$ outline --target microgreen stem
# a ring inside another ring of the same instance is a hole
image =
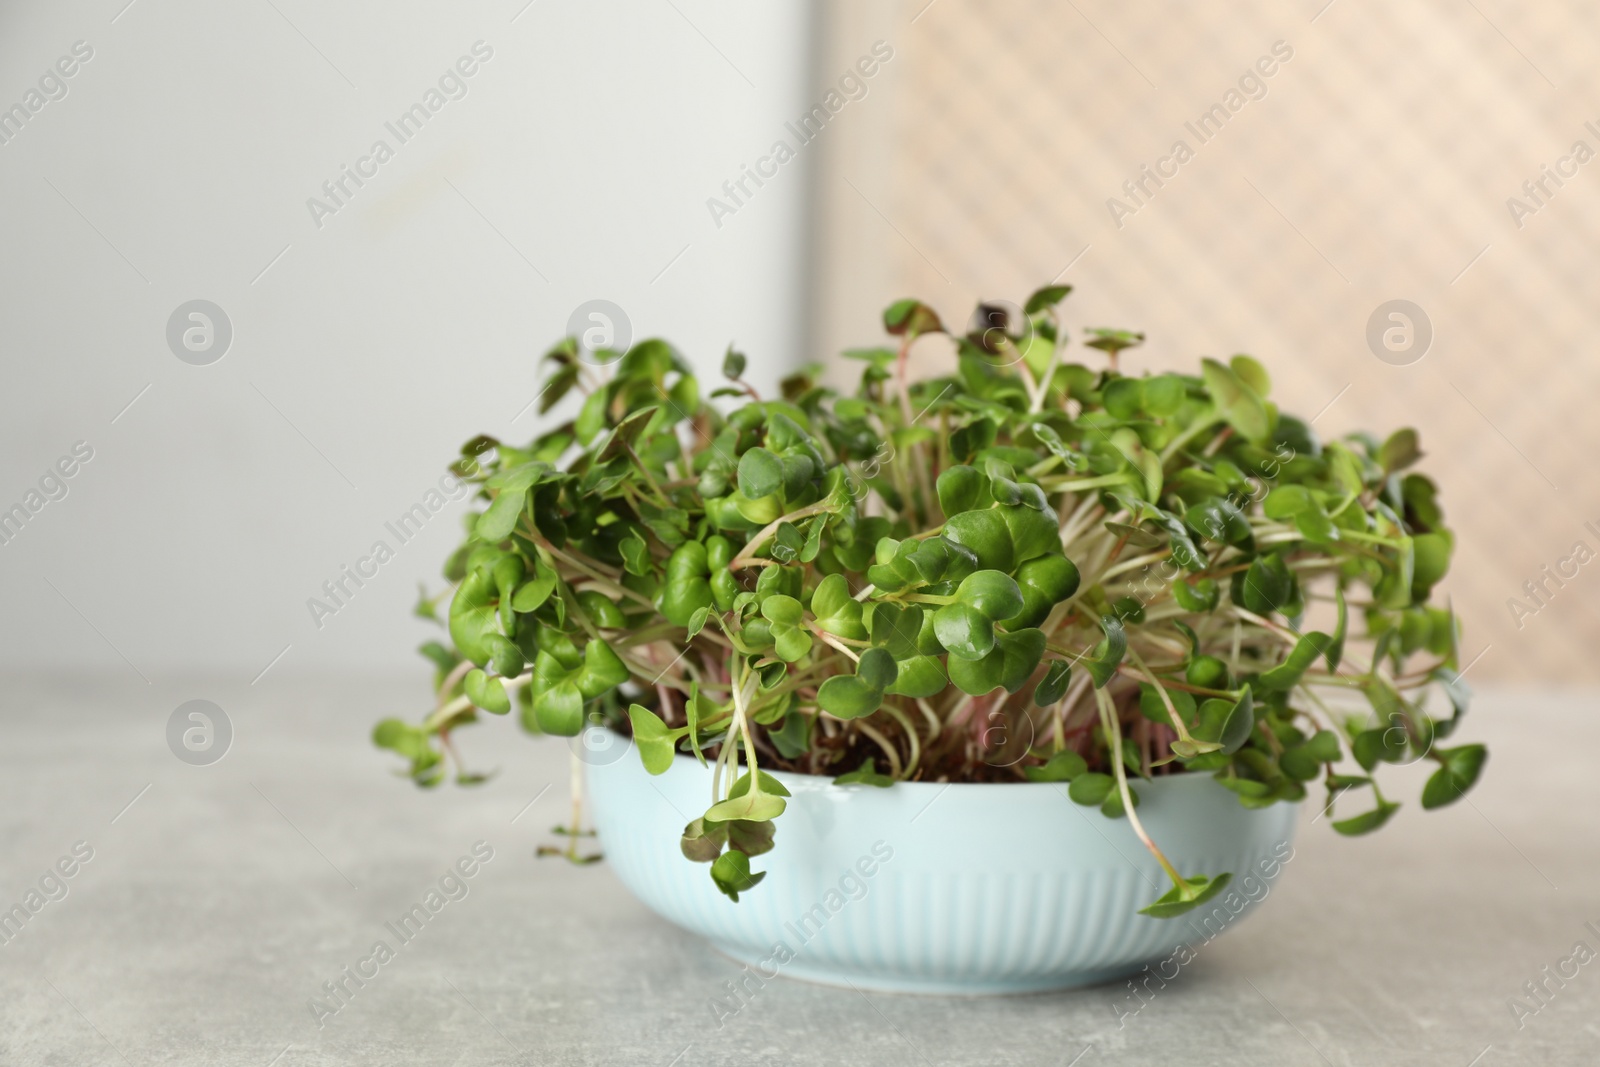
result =
[[[448,694],[475,665],[471,660],[463,659],[445,677],[441,682],[437,690],[439,700],[436,708],[442,708],[449,698]]]
[[[1181,887],[1188,885],[1171,863],[1149,836],[1138,817],[1127,780],[1126,769],[1122,755],[1122,738],[1120,725],[1111,705],[1110,698],[1103,688],[1094,691],[1103,728],[1112,745],[1111,760],[1124,811],[1136,835],[1151,853],[1176,886]]]
[[[1043,411],[1044,403],[1048,396],[1055,372],[1059,364],[1063,341],[1057,325],[1057,338],[1052,344],[1051,352],[1046,367],[1033,391],[1033,395],[1029,410],[1031,414]],[[1055,320],[1055,312],[1052,308],[1050,315],[1053,323]]]
[[[903,711],[888,703],[884,703],[880,709],[897,721],[908,739],[909,753],[902,777],[907,780],[913,775],[920,761],[921,753],[921,745],[917,730]]]
[[[841,643],[832,635],[816,627],[812,627],[813,631],[822,642],[841,652],[855,662],[859,662],[860,655]]]
[[[571,809],[568,846],[565,858],[575,863],[578,859],[578,845],[581,826],[583,799],[583,763],[579,760],[576,750],[569,752],[569,775],[571,795]]]
[[[760,530],[729,563],[729,570],[737,570],[750,564],[761,547],[774,536],[781,525],[786,522],[792,522],[832,509],[829,500],[825,499],[779,517]]]
[[[1041,479],[1039,484],[1048,492],[1064,491],[1078,492],[1083,490],[1121,484],[1135,484],[1135,478],[1126,472],[1089,478],[1075,478]]]
[[[858,731],[872,740],[883,750],[890,765],[890,777],[897,779],[902,778],[902,763],[898,753],[895,748],[884,735],[863,721],[854,719],[853,724]]]
[[[897,354],[896,367],[896,381],[898,398],[904,425],[910,426],[914,418],[910,403],[908,387],[908,373],[909,351],[916,336],[908,332],[902,340]]]
[[[1142,660],[1134,646],[1130,643],[1127,647],[1127,654],[1157,692],[1169,715],[1175,730],[1182,740],[1192,742],[1193,740],[1164,685]]]
[[[1224,420],[1224,416],[1219,412],[1215,412],[1210,417],[1198,419],[1169,442],[1161,452],[1160,457],[1163,467],[1186,446],[1189,442]]]

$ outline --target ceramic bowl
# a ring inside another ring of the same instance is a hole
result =
[[[793,794],[777,824],[776,848],[751,862],[766,878],[734,903],[715,888],[706,865],[685,859],[678,846],[682,829],[711,804],[711,771],[683,754],[662,776],[648,775],[628,739],[603,732],[583,738],[593,816],[606,861],[631,892],[662,917],[699,935],[764,978],[779,974],[817,982],[886,991],[967,994],[1041,991],[1112,980],[1213,938],[1255,909],[1291,856],[1298,806],[1284,803],[1249,811],[1207,774],[1180,774],[1138,784],[1141,821],[1182,873],[1234,874],[1229,890],[1181,918],[1161,920],[1137,914],[1171,885],[1125,819],[1109,819],[1068,799],[1064,785],[1036,783],[898,783],[891,787],[836,786],[827,778],[779,772],[775,775]]]

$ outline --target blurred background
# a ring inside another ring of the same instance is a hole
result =
[[[1590,402],[1600,365],[1588,352],[1600,198],[1587,165],[1600,146],[1600,110],[1586,110],[1600,38],[1595,11],[1575,4],[1420,3],[1396,11],[1367,0],[1131,7],[1091,2],[575,3],[482,0],[452,5],[114,0],[0,8],[0,193],[11,207],[0,266],[6,387],[0,399],[0,508],[19,506],[0,546],[0,661],[9,668],[104,667],[144,676],[202,667],[249,680],[262,672],[407,665],[424,630],[407,614],[419,582],[434,582],[465,505],[452,500],[403,546],[383,526],[422,501],[461,441],[481,431],[521,439],[565,412],[537,415],[538,354],[606,301],[606,328],[671,338],[710,376],[730,341],[749,352],[758,382],[880,336],[880,308],[914,293],[962,322],[976,298],[1018,298],[1053,278],[1073,285],[1068,323],[1146,330],[1131,368],[1192,368],[1200,355],[1256,354],[1275,375],[1275,399],[1328,434],[1416,425],[1460,540],[1447,589],[1464,618],[1471,679],[1594,680],[1600,618],[1574,543],[1600,550]],[[383,539],[396,553],[333,617],[314,618],[306,602]],[[1395,299],[1420,311],[1410,350],[1374,354],[1368,320]],[[186,360],[176,355],[194,299],[220,308],[232,338]],[[50,476],[75,447],[93,452],[68,479]]]

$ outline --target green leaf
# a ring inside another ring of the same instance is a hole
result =
[[[1215,898],[1231,881],[1231,873],[1226,872],[1213,878],[1205,876],[1190,876],[1184,879],[1183,884],[1175,886],[1156,901],[1140,910],[1141,914],[1163,919],[1179,916]]]
[[[809,563],[815,560],[820,553],[822,537],[827,527],[831,516],[827,513],[816,517],[811,523],[799,553],[799,560],[804,563]]]
[[[1008,574],[1013,570],[1015,561],[1011,534],[1005,519],[997,509],[967,511],[948,517],[942,535],[947,539],[970,550],[978,559],[982,567]]]
[[[926,305],[914,299],[902,299],[889,306],[883,313],[883,321],[886,331],[893,335],[914,338],[922,334],[942,331],[942,325],[937,314]]]
[[[1215,776],[1217,783],[1234,792],[1241,798],[1241,802],[1268,798],[1272,792],[1272,786],[1266,782],[1223,774]]]
[[[1297,514],[1294,518],[1294,526],[1309,543],[1322,545],[1342,539],[1337,527],[1320,509],[1308,509]]]
[[[1091,339],[1084,341],[1085,345],[1113,354],[1125,349],[1135,347],[1144,342],[1145,334],[1138,332],[1099,328],[1091,328],[1085,332]]]
[[[977,660],[987,656],[995,647],[995,634],[993,622],[973,606],[957,603],[940,608],[933,616],[934,631],[941,645],[956,659]]]
[[[709,570],[705,545],[697,541],[688,541],[674,550],[666,565],[665,582],[657,599],[660,611],[667,620],[679,626],[686,626],[697,611],[714,603],[708,577]]]
[[[1413,540],[1414,559],[1412,581],[1413,601],[1425,601],[1430,590],[1448,572],[1453,548],[1451,539],[1446,534],[1436,533],[1418,534]]]
[[[1113,615],[1103,615],[1098,621],[1105,636],[1095,647],[1085,662],[1096,689],[1104,688],[1114,675],[1126,652],[1127,644],[1126,634],[1121,620]]]
[[[1001,686],[1008,692],[1017,692],[1037,667],[1044,650],[1046,641],[1043,632],[1037,629],[1024,629],[1016,633],[997,633],[995,649],[978,661],[951,655],[948,667],[951,682],[969,695],[981,695]]]
[[[1087,772],[1087,766],[1082,756],[1070,750],[1064,750],[1053,755],[1044,765],[1025,767],[1023,772],[1030,782],[1052,782],[1069,781]]]
[[[803,620],[803,608],[799,601],[790,596],[778,594],[769,596],[762,602],[760,610],[762,615],[771,622],[794,626],[799,625]]]
[[[1174,598],[1185,611],[1196,613],[1208,613],[1215,609],[1220,593],[1217,583],[1212,579],[1200,579],[1191,584],[1188,580],[1180,580],[1173,582],[1172,587]]]
[[[1150,549],[1162,546],[1163,540],[1159,535],[1145,530],[1138,526],[1125,523],[1107,521],[1103,525],[1105,529],[1117,535],[1126,541],[1128,545],[1135,548]]]
[[[573,680],[584,697],[590,700],[628,680],[630,673],[626,665],[604,640],[592,639],[584,647],[584,664],[573,674]]]
[[[1106,410],[1120,420],[1133,420],[1143,408],[1144,392],[1142,381],[1137,378],[1118,377],[1110,379],[1102,391],[1102,401]]]
[[[740,892],[748,891],[765,878],[766,872],[751,874],[748,855],[735,849],[730,849],[715,860],[711,867],[711,876],[718,889],[734,901],[738,901]]]
[[[1072,291],[1072,285],[1052,285],[1040,288],[1031,294],[1024,305],[1024,314],[1031,316],[1056,305]]]
[[[873,606],[871,625],[871,638],[874,643],[883,646],[897,659],[904,659],[918,655],[917,639],[923,624],[923,608],[919,605],[902,605],[887,601],[880,601]]]
[[[709,701],[700,695],[698,682],[692,682],[689,696],[685,703],[685,713],[688,737],[691,750],[702,766],[707,766],[707,761],[702,751],[698,735],[698,728],[701,717],[708,709]]]
[[[1297,484],[1284,484],[1276,487],[1267,494],[1262,503],[1262,511],[1270,518],[1281,521],[1286,521],[1309,509],[1316,509],[1318,505],[1307,488]]]
[[[1320,777],[1323,767],[1304,746],[1297,746],[1285,750],[1279,757],[1279,767],[1286,776],[1298,782],[1308,782]]]
[[[449,614],[449,632],[456,647],[465,657],[481,667],[488,663],[490,652],[484,641],[485,636],[496,632],[497,623],[494,580],[488,572],[482,569],[474,569],[462,580],[453,597]]]
[[[635,744],[639,751],[643,766],[651,775],[660,775],[670,768],[674,759],[674,746],[671,732],[662,720],[653,712],[637,704],[630,704],[628,711]]]
[[[525,658],[521,648],[510,640],[497,633],[485,634],[484,641],[485,645],[490,651],[490,664],[498,675],[508,678],[515,677],[521,673],[525,663]]]
[[[1144,404],[1146,412],[1164,418],[1177,414],[1187,397],[1187,387],[1183,378],[1174,374],[1162,374],[1143,379]]]
[[[1116,786],[1114,778],[1110,775],[1098,772],[1081,772],[1074,775],[1068,790],[1068,797],[1076,803],[1086,806],[1097,806],[1103,803],[1106,797]]]
[[[884,693],[915,698],[925,698],[935,696],[944,690],[948,683],[945,667],[937,657],[926,655],[914,655],[897,662],[898,673],[894,683],[885,689]]]
[[[1323,656],[1333,643],[1333,638],[1321,632],[1312,631],[1301,635],[1283,663],[1262,673],[1259,680],[1261,687],[1268,690],[1286,691],[1293,688],[1319,656]]]
[[[1488,755],[1486,748],[1479,743],[1445,750],[1437,750],[1431,754],[1440,760],[1442,766],[1429,778],[1422,795],[1422,806],[1427,810],[1443,807],[1461,798],[1476,783]]]
[[[1001,621],[1017,614],[1023,606],[1023,598],[1017,582],[1007,575],[995,570],[981,570],[963,579],[954,594],[959,602],[975,609],[992,621]]]
[[[1016,582],[1022,595],[1024,605],[1021,611],[1005,621],[1012,629],[1038,625],[1046,619],[1054,605],[1076,593],[1080,583],[1080,575],[1077,566],[1062,555],[1044,555],[1025,562],[1016,571]]]
[[[1348,819],[1332,822],[1333,829],[1342,835],[1357,836],[1380,829],[1400,807],[1399,803],[1379,800],[1377,809]]]
[[[945,469],[937,478],[937,493],[943,513],[949,517],[972,510],[978,506],[986,488],[984,476],[972,466],[956,465]]]
[[[468,672],[463,681],[463,689],[469,700],[476,706],[494,714],[507,714],[510,709],[510,701],[500,678],[487,676],[480,668]]]
[[[596,458],[597,462],[604,463],[627,454],[659,410],[659,405],[653,405],[631,411],[611,432],[603,444],[598,447]]]
[[[374,728],[372,735],[373,743],[378,747],[391,750],[407,758],[414,758],[429,750],[429,742],[426,732],[420,728],[396,718],[388,718],[379,722]]]
[[[515,527],[524,507],[527,495],[526,489],[517,490],[506,489],[499,492],[487,510],[477,517],[474,529],[475,537],[489,543],[497,543],[505,539]]]
[[[418,651],[434,664],[441,679],[452,670],[461,661],[461,657],[437,641],[429,641],[418,647]]]
[[[1268,616],[1293,600],[1294,580],[1282,558],[1274,554],[1256,558],[1244,574],[1241,590],[1244,607],[1257,614]]]
[[[1126,814],[1120,790],[1114,789],[1105,798],[1100,805],[1102,815],[1107,818],[1122,818]],[[1136,789],[1129,787],[1129,795],[1135,808],[1140,807],[1141,799]]]
[[[575,595],[580,607],[595,626],[601,629],[623,629],[626,625],[623,614],[614,601],[598,590],[583,590]],[[513,607],[515,607],[515,597],[513,597]]]
[[[894,684],[898,675],[898,669],[893,655],[883,648],[870,648],[863,652],[857,667],[857,677],[868,686],[880,690],[886,689]]]
[[[708,606],[699,608],[691,615],[686,627],[687,637],[693,638],[699,634],[709,620],[712,609]]]
[[[738,465],[738,483],[741,491],[748,499],[757,500],[779,492],[783,485],[783,464],[773,453],[762,447],[756,446],[747,450],[740,458]]]
[[[1392,433],[1381,447],[1376,458],[1386,473],[1391,474],[1401,471],[1417,462],[1422,456],[1416,431],[1410,428],[1403,428]]]
[[[1324,653],[1329,671],[1337,671],[1342,658],[1348,623],[1348,611],[1342,586],[1334,588],[1337,605],[1337,617],[1335,631]]]
[[[1202,376],[1209,394],[1218,411],[1240,436],[1251,442],[1265,442],[1270,436],[1270,420],[1262,400],[1233,370],[1213,359],[1202,359]]]
[[[853,771],[838,776],[833,779],[833,785],[868,785],[881,788],[887,788],[894,785],[894,779],[886,775],[881,774],[876,771],[875,761],[869,757],[860,767]]]
[[[767,853],[774,847],[776,827],[772,822],[749,822],[738,820],[725,824],[728,834],[728,842],[730,847],[751,857]]]
[[[1059,554],[1061,550],[1060,535],[1055,513],[1027,503],[1028,496],[1024,493],[1024,503],[1012,506],[1002,506],[996,509],[1001,516],[1011,540],[1013,563],[1018,564],[1049,553]]]
[[[1356,735],[1351,744],[1352,755],[1367,772],[1373,770],[1379,762],[1398,762],[1404,757],[1406,746],[1406,736],[1402,727],[1396,725],[1389,727],[1381,727],[1365,730]]]
[[[1342,752],[1338,736],[1332,730],[1320,730],[1301,747],[1316,760],[1326,763],[1338,761]]]
[[[539,726],[544,733],[561,736],[577,736],[581,731],[583,723],[583,697],[577,685],[571,681],[562,681],[535,694],[533,702],[533,709]]]
[[[1205,539],[1228,544],[1248,544],[1252,538],[1251,529],[1247,520],[1237,505],[1225,497],[1212,497],[1197,502],[1185,511],[1183,518],[1185,524]]]
[[[1189,684],[1202,688],[1216,690],[1225,690],[1230,688],[1231,682],[1230,672],[1227,664],[1219,658],[1207,654],[1193,658],[1186,671],[1186,680]]]
[[[1036,706],[1047,707],[1057,703],[1065,696],[1071,677],[1071,664],[1064,660],[1058,660],[1051,663],[1045,676],[1035,688],[1033,699]]]
[[[1140,710],[1146,719],[1158,724],[1168,726],[1172,726],[1172,717],[1155,686],[1141,682],[1139,704]],[[1172,689],[1166,693],[1186,726],[1193,724],[1197,711],[1196,702],[1192,694],[1182,690]]]
[[[793,523],[785,521],[780,524],[769,547],[772,557],[782,563],[792,563],[798,559],[805,542],[805,538]]]
[[[534,564],[535,577],[520,586],[512,597],[512,607],[515,612],[527,614],[535,611],[547,601],[555,587],[557,577],[555,571],[537,559]]]
[[[1269,374],[1258,361],[1246,354],[1237,354],[1230,359],[1229,365],[1238,378],[1258,396],[1264,399],[1269,395],[1271,384]]]
[[[1284,773],[1297,781],[1311,781],[1320,776],[1324,765],[1337,761],[1342,753],[1337,735],[1328,730],[1321,730],[1304,743],[1287,749],[1279,758],[1279,764]]]
[[[781,815],[787,804],[782,797],[761,791],[750,791],[738,797],[731,797],[714,805],[706,811],[704,818],[711,822],[727,822],[737,820],[757,822],[768,821]]]
[[[598,388],[588,396],[574,422],[574,430],[580,442],[587,445],[606,427],[606,409],[610,399],[610,391],[605,388]]]
[[[757,777],[760,783],[760,791],[780,797],[791,797],[791,793],[778,779],[764,771],[757,770]],[[745,796],[751,788],[751,774],[747,770],[733,785],[729,791],[729,799]]]
[[[796,710],[791,710],[785,717],[780,728],[776,730],[768,729],[768,735],[779,752],[785,759],[794,760],[808,752],[811,744],[813,717]]]
[[[1247,684],[1238,699],[1232,702],[1218,699],[1208,699],[1199,706],[1199,724],[1193,732],[1194,738],[1201,743],[1199,751],[1211,751],[1217,745],[1224,754],[1231,755],[1239,750],[1249,738],[1255,726],[1254,706],[1251,688]],[[1178,745],[1174,744],[1174,751],[1178,751]]]
[[[696,862],[710,863],[716,859],[723,847],[727,843],[729,824],[715,823],[708,824],[701,818],[697,818],[686,826],[680,840],[680,850],[687,859]]]
[[[837,675],[826,679],[818,688],[817,702],[822,709],[841,719],[861,718],[876,711],[882,702],[882,690],[870,686],[854,675]]]
[[[809,634],[797,628],[775,624],[772,629],[774,640],[774,652],[779,659],[786,663],[793,663],[801,659],[811,651],[814,643]]]
[[[822,629],[837,636],[855,640],[867,639],[868,634],[862,620],[862,606],[850,596],[848,582],[842,574],[831,574],[822,579],[812,596],[811,609]]]

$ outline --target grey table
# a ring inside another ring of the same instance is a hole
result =
[[[634,902],[603,864],[581,868],[533,854],[564,814],[567,752],[561,741],[524,739],[511,722],[496,721],[461,735],[469,759],[501,773],[485,787],[422,793],[390,775],[391,761],[366,743],[369,725],[382,714],[415,714],[426,693],[417,679],[264,680],[255,688],[224,679],[8,681],[4,688],[0,829],[0,907],[40,905],[0,950],[0,1064],[198,1064],[293,1067],[316,1064],[906,1064],[1435,1064],[1447,1067],[1600,1063],[1600,962],[1567,963],[1579,941],[1600,952],[1600,862],[1594,820],[1600,809],[1600,696],[1506,691],[1481,697],[1464,732],[1493,746],[1485,781],[1468,802],[1425,816],[1415,804],[1421,768],[1394,775],[1407,809],[1379,836],[1347,841],[1320,825],[1303,827],[1296,854],[1258,915],[1213,943],[1153,1000],[1136,1001],[1124,985],[1006,999],[895,997],[774,980],[719,1026],[711,1004],[739,968]],[[494,854],[447,887],[455,897],[361,987],[344,977],[404,913],[481,840]],[[169,751],[165,732],[173,708],[200,696],[224,707],[236,732],[228,756],[211,766],[186,766]],[[338,979],[352,993],[337,1014],[315,1013],[308,1003]],[[1528,981],[1544,982],[1546,1002],[1528,1000]]]

